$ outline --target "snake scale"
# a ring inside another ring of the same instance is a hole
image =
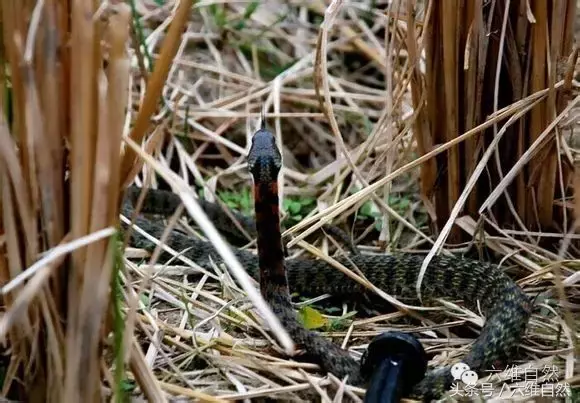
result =
[[[532,300],[498,266],[474,260],[440,255],[433,258],[425,274],[422,291],[424,305],[436,298],[462,299],[468,308],[477,311],[481,309],[487,320],[479,335],[462,361],[476,372],[507,364],[512,357],[524,334],[532,309]],[[296,343],[307,351],[308,355],[325,370],[341,378],[348,376],[348,383],[363,386],[367,380],[360,373],[360,365],[346,351],[314,332],[306,330],[297,320],[286,284],[291,292],[303,295],[319,295],[325,293],[336,295],[354,295],[365,292],[363,287],[323,261],[297,258],[283,260],[279,247],[257,256],[247,250],[232,248],[239,261],[253,278],[260,279],[262,292]],[[418,303],[415,288],[416,281],[423,258],[422,254],[402,253],[393,255],[371,255],[353,254],[335,259],[348,268],[357,268],[378,288],[409,303]],[[273,185],[260,191],[258,184],[254,186],[257,221],[234,212],[235,218],[246,233],[252,237],[258,237],[258,243],[276,244],[277,239],[271,234],[279,231],[278,203],[275,177],[272,172],[267,176]],[[204,267],[210,267],[210,261],[221,262],[219,255],[209,243],[173,230],[166,239],[166,244]],[[431,370],[414,389],[411,396],[426,401],[441,397],[450,387],[453,381],[449,366]],[[139,213],[170,215],[181,203],[178,196],[168,191],[148,190]],[[232,244],[239,244],[248,240],[218,205],[200,201],[202,207],[216,226]],[[160,238],[164,231],[163,223],[151,221],[142,215],[136,215],[134,223],[156,238]],[[126,190],[123,212],[129,218],[141,189],[132,186]],[[150,250],[156,246],[132,230],[131,245]],[[268,262],[271,271],[260,270],[259,258]],[[274,194],[261,201],[260,194],[267,195],[268,191]],[[283,261],[282,267],[277,267],[277,261]],[[263,227],[256,230],[256,225]]]

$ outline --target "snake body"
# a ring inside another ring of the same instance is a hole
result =
[[[306,351],[308,356],[325,370],[340,378],[348,377],[348,383],[363,386],[367,380],[360,374],[360,364],[344,350],[318,334],[304,328],[298,321],[290,300],[290,291],[305,295],[319,295],[325,293],[336,295],[364,293],[364,287],[323,261],[304,259],[283,259],[279,224],[277,187],[273,168],[255,155],[278,153],[274,143],[267,150],[268,135],[256,140],[259,130],[254,137],[254,144],[261,144],[260,151],[250,152],[249,166],[254,168],[256,221],[238,214],[234,216],[250,236],[257,235],[259,256],[243,249],[233,248],[234,253],[250,275],[259,280],[262,293],[296,343]],[[469,309],[482,311],[486,319],[480,334],[462,361],[477,373],[509,362],[524,334],[532,309],[531,299],[498,266],[474,260],[440,255],[433,259],[424,278],[422,292],[424,305],[437,298],[461,299]],[[359,255],[355,254],[335,259],[348,268],[358,268],[370,282],[387,293],[402,298],[409,303],[417,303],[415,284],[424,255],[406,253],[393,255]],[[166,244],[179,251],[185,250],[185,255],[201,266],[209,267],[211,261],[222,262],[211,244],[174,230],[166,240]],[[410,396],[427,401],[438,398],[449,389],[453,381],[449,366],[429,371]],[[179,197],[171,192],[149,190],[141,213],[169,214],[181,203]],[[218,229],[222,229],[228,239],[241,242],[241,233],[221,211],[219,207],[210,203],[201,204]],[[159,239],[164,231],[163,225],[138,215],[134,223]],[[135,201],[140,189],[131,187],[126,194],[127,201],[124,205],[124,214],[131,213],[131,202]],[[151,250],[154,244],[132,231],[132,245]]]

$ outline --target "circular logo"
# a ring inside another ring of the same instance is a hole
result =
[[[476,384],[478,380],[478,376],[476,372],[471,370],[467,370],[462,373],[461,378],[462,382],[466,384],[467,385],[474,385]]]
[[[465,363],[461,362],[458,362],[451,367],[451,373],[455,381],[456,380],[461,380],[462,374],[465,372],[470,370],[469,366]]]

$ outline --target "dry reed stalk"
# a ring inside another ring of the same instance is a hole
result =
[[[0,10],[4,29],[2,47],[3,73],[1,83],[3,90],[2,106],[0,140],[2,151],[2,211],[6,258],[2,255],[2,296],[6,311],[0,322],[2,338],[7,338],[12,350],[10,367],[3,382],[3,396],[32,401],[100,401],[102,392],[101,368],[102,338],[109,330],[102,326],[109,322],[110,284],[113,271],[114,229],[118,221],[121,138],[125,124],[129,69],[126,51],[131,15],[126,5],[112,5],[98,14],[95,1],[72,2],[46,1],[3,2]],[[104,60],[110,62],[106,72],[103,67]]]
[[[419,91],[425,86],[427,94],[427,107],[424,113],[430,127],[416,133],[418,143],[422,144],[427,130],[434,144],[447,141],[476,126],[497,110],[532,93],[549,88],[549,96],[509,131],[516,134],[517,141],[505,140],[498,144],[495,161],[486,168],[487,178],[480,178],[463,211],[475,217],[481,203],[481,196],[493,190],[509,169],[516,164],[527,148],[565,107],[569,94],[554,87],[564,77],[563,72],[576,63],[576,59],[566,62],[572,52],[573,24],[576,6],[576,1],[546,2],[533,2],[530,9],[526,1],[497,0],[484,4],[480,2],[429,2],[434,18],[425,28],[426,56],[427,69],[424,83],[416,80],[412,82],[412,91]],[[554,205],[555,200],[568,194],[571,190],[557,185],[559,173],[570,172],[570,164],[558,164],[556,137],[560,130],[555,127],[528,165],[519,171],[514,184],[504,190],[503,197],[488,207],[500,224],[515,223],[523,230],[561,228],[565,213]],[[446,221],[459,196],[459,192],[472,174],[476,163],[497,132],[495,125],[493,130],[486,130],[483,136],[447,151],[447,160],[436,158],[437,181],[421,183],[423,194],[432,196],[430,201],[434,204],[438,223]],[[425,165],[422,170],[424,176],[432,175],[434,167]],[[456,232],[449,240],[458,240]],[[466,118],[456,120],[457,114]],[[415,106],[419,107],[419,101],[414,99]]]
[[[189,14],[191,4],[187,1],[180,1],[177,6],[173,18],[158,59],[155,64],[155,68],[148,80],[147,90],[144,98],[142,102],[132,130],[130,137],[139,144],[145,136],[150,126],[150,119],[157,108],[157,103],[161,94],[168,72],[178,48],[180,36]],[[126,153],[123,160],[123,167],[121,173],[121,177],[123,182],[131,181],[138,168],[133,166],[136,156],[133,150],[127,149]]]

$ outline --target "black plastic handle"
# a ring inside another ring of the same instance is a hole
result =
[[[428,360],[425,352],[419,341],[412,335],[400,332],[387,332],[378,336],[370,343],[362,363],[361,371],[371,378],[365,397],[365,403],[396,403],[417,384],[425,375]]]

